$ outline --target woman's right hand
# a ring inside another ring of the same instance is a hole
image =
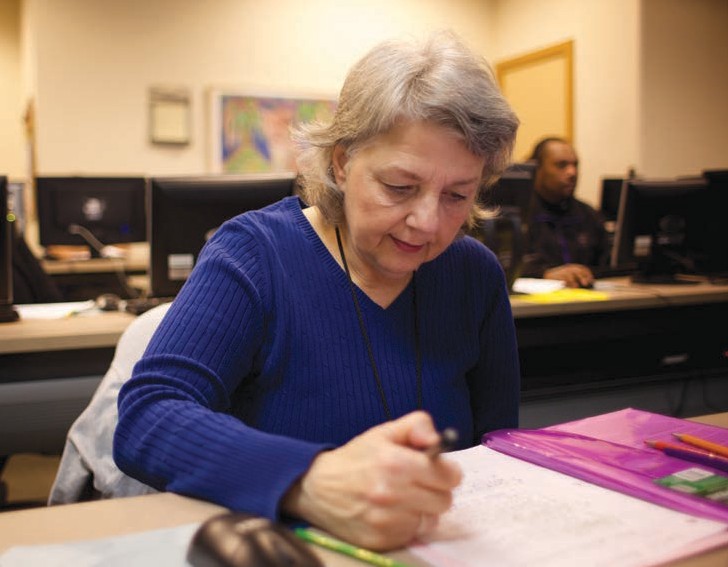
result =
[[[438,517],[451,506],[453,489],[461,482],[462,472],[457,465],[445,459],[430,457],[422,451],[438,443],[439,436],[429,415],[422,411],[416,411],[396,420],[375,427],[356,437],[338,449],[321,453],[313,462],[306,474],[292,487],[283,499],[282,507],[285,512],[308,521],[326,531],[349,542],[374,550],[387,550],[401,547],[432,530],[437,525]]]

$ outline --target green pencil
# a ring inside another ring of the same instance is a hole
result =
[[[322,547],[360,560],[379,567],[408,567],[406,564],[377,553],[347,543],[313,531],[307,528],[302,528],[298,527],[293,530],[297,536],[305,541]]]

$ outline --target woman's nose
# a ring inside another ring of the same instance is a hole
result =
[[[424,196],[416,201],[407,219],[409,226],[422,232],[431,233],[435,233],[439,220],[439,200],[428,196]]]

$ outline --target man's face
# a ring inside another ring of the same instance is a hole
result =
[[[578,159],[576,153],[570,144],[557,141],[550,141],[543,149],[542,159],[535,176],[535,189],[544,200],[556,204],[565,200],[572,196],[575,190],[578,176]]]

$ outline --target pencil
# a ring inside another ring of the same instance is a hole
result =
[[[699,450],[662,441],[644,441],[649,446],[662,451],[666,455],[703,465],[726,472],[728,472],[728,459],[717,455]]]
[[[684,443],[707,450],[711,452],[724,457],[728,457],[728,447],[714,442],[708,441],[698,437],[688,434],[680,434],[674,433],[673,435],[679,440]]]
[[[440,434],[440,438],[437,444],[427,448],[424,451],[429,457],[434,458],[441,454],[441,453],[453,450],[457,445],[459,434],[454,428],[445,428]]]
[[[298,527],[294,529],[295,535],[307,542],[360,560],[378,567],[408,567],[406,564],[385,556],[363,548],[358,547],[325,535],[313,531],[307,528]]]

